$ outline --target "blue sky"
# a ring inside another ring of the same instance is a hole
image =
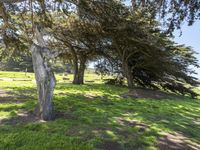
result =
[[[174,33],[175,37],[174,41],[180,44],[186,44],[184,45],[193,47],[193,49],[198,53],[196,56],[199,61],[199,65],[200,63],[200,21],[195,22],[192,26],[187,26],[187,24],[185,24],[183,25],[181,31],[182,29],[182,36],[179,37],[179,35],[180,31],[175,31]],[[198,74],[196,75],[194,75],[200,79],[200,68],[195,68],[195,69]]]

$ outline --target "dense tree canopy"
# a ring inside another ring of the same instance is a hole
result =
[[[103,1],[89,0],[58,0],[54,1],[50,0],[9,0],[0,2],[1,52],[6,53],[10,53],[16,51],[31,50],[33,63],[38,91],[39,107],[38,115],[43,119],[48,120],[53,119],[53,109],[52,100],[53,92],[56,82],[51,67],[51,61],[57,57],[69,60],[73,62],[75,75],[74,78],[74,83],[79,84],[83,84],[84,71],[88,60],[99,60],[106,66],[98,65],[100,71],[113,72],[120,74],[127,79],[128,87],[140,86],[149,88],[169,90],[173,92],[178,92],[182,94],[191,94],[192,98],[196,95],[190,88],[198,84],[197,79],[191,76],[194,72],[190,66],[198,67],[197,60],[194,56],[195,52],[189,47],[182,45],[177,45],[170,36],[175,29],[180,27],[183,21],[187,20],[190,26],[197,19],[199,19],[199,1],[179,1],[173,0],[169,2],[164,0],[149,1],[141,0],[143,1],[132,0],[132,6],[129,7],[123,4],[123,1],[117,0],[107,0]],[[159,17],[164,20],[159,21]]]
[[[135,85],[152,88],[158,88],[163,87],[164,89],[168,89],[174,92],[173,87],[175,88],[177,92],[181,92],[182,94],[188,93],[193,94],[193,92],[188,89],[187,91],[184,86],[188,84],[193,86],[198,84],[197,79],[189,75],[194,72],[188,67],[191,65],[198,67],[197,59],[193,56],[195,52],[189,47],[185,47],[184,45],[176,45],[172,40],[166,33],[162,33],[159,29],[158,23],[153,19],[146,12],[138,11],[132,13],[128,10],[126,8],[120,7],[118,13],[116,13],[116,6],[112,10],[113,3],[110,9],[112,16],[106,15],[105,20],[101,17],[98,20],[101,25],[103,29],[103,33],[107,39],[112,42],[107,44],[108,49],[111,52],[106,52],[104,48],[104,52],[116,62],[114,63],[120,67],[114,67],[121,70],[116,71],[123,74],[127,78],[129,87],[133,87]],[[106,12],[102,11],[100,16],[104,16]],[[96,9],[94,11],[100,12],[100,10]],[[109,69],[104,69],[105,72]],[[184,93],[181,90],[185,89]],[[101,8],[103,7],[101,4]],[[99,16],[95,16],[96,18]]]
[[[172,34],[172,32],[176,29],[180,29],[182,24],[186,21],[187,23],[188,21],[188,25],[192,25],[195,21],[200,19],[200,4],[199,0],[178,0],[180,1],[174,0],[169,0],[171,1],[163,0],[151,0],[153,1],[145,0],[131,0],[131,2],[133,9],[141,9],[141,8],[145,11],[146,11],[150,12],[153,18],[159,18],[163,20],[159,20],[163,23],[163,27],[166,27],[168,33]]]

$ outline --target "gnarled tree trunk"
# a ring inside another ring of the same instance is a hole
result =
[[[34,68],[37,86],[38,91],[39,109],[39,114],[40,118],[45,120],[49,120],[53,119],[54,115],[53,114],[53,106],[52,102],[53,92],[55,85],[56,84],[54,75],[50,68],[48,64],[49,58],[55,55],[53,53],[52,56],[48,48],[45,48],[45,42],[43,38],[42,29],[42,28],[35,24],[34,35],[33,44],[32,44],[30,49],[32,53],[33,68]],[[1,20],[1,24],[4,23],[6,28],[7,25],[8,27],[8,19],[9,15],[7,13],[3,3],[12,3],[24,1],[26,0],[1,0],[0,3],[0,15],[3,19],[3,23]]]
[[[51,120],[54,118],[53,107],[52,99],[53,97],[53,93],[55,86],[56,83],[54,75],[49,66],[47,60],[43,54],[43,49],[35,44],[33,44],[31,48],[33,65],[34,67],[35,76],[37,85],[38,95],[39,108],[37,114],[38,112],[39,117],[44,120]]]
[[[53,93],[56,83],[56,81],[53,73],[49,64],[49,60],[54,57],[53,53],[52,55],[49,49],[45,47],[45,42],[43,38],[43,33],[41,28],[36,27],[35,32],[35,42],[38,44],[33,43],[31,47],[32,56],[33,66],[35,74],[36,81],[38,93],[38,100],[39,106],[36,113],[39,115],[40,119],[46,120],[51,120],[54,118],[53,107],[53,102],[52,104],[53,97]]]

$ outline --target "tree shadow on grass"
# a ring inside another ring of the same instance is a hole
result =
[[[122,145],[126,148],[147,148],[155,145],[159,148],[163,148],[162,144],[165,145],[167,144],[160,140],[166,136],[161,134],[164,131],[170,134],[175,133],[181,135],[185,138],[180,138],[181,143],[174,140],[170,142],[166,140],[169,149],[183,149],[185,146],[185,149],[199,149],[200,147],[198,141],[200,138],[199,134],[200,130],[199,124],[200,122],[199,114],[200,116],[200,111],[199,107],[200,103],[198,100],[187,99],[181,100],[182,99],[170,100],[155,100],[145,99],[141,100],[127,99],[121,99],[115,101],[113,97],[105,96],[106,95],[99,96],[89,97],[82,94],[65,93],[67,94],[62,97],[57,97],[58,103],[56,108],[64,112],[72,114],[77,118],[76,122],[89,124],[87,128],[76,125],[69,129],[69,133],[66,134],[69,136],[78,136],[83,137],[88,135],[90,137],[94,131],[93,138],[99,138],[103,137],[102,140],[106,143],[102,143],[105,150],[105,145],[110,146],[107,141],[116,141]]]
[[[5,124],[16,125],[14,124],[21,123],[27,123],[31,121],[35,121],[36,119],[32,113],[34,111],[32,111],[35,106],[36,101],[35,100],[35,95],[32,93],[36,90],[32,88],[28,88],[12,87],[12,90],[7,91],[3,90],[1,90],[0,99],[0,112],[2,112],[8,114],[7,116],[0,117],[0,125]]]
[[[54,98],[54,102],[56,113],[56,120],[43,123],[38,123],[42,126],[37,128],[35,132],[35,127],[39,120],[33,116],[32,112],[23,113],[11,118],[5,119],[0,124],[4,126],[9,125],[14,125],[18,124],[23,130],[28,130],[22,126],[22,124],[31,124],[30,130],[34,129],[35,134],[43,132],[52,135],[57,134],[71,138],[77,138],[86,143],[92,143],[97,148],[106,150],[129,149],[149,149],[155,147],[159,149],[192,149],[190,150],[200,149],[198,141],[200,140],[200,125],[200,111],[199,107],[200,103],[198,100],[187,99],[179,100],[172,100],[128,99],[120,98],[121,91],[127,91],[123,88],[101,85],[85,85],[81,86],[67,85],[59,84],[56,90]],[[31,88],[24,89],[22,88],[15,88],[15,94],[17,95],[24,94],[27,89],[27,95],[34,93]],[[29,105],[24,104],[24,108],[29,111]],[[14,110],[16,108],[11,107],[6,109],[10,111]]]
[[[0,126],[3,125],[11,125],[13,126],[21,124],[22,126],[22,124],[26,124],[30,123],[39,122],[40,120],[32,111],[28,111],[22,110],[20,111],[12,116],[12,114],[10,117],[2,119],[0,119]]]
[[[36,90],[35,88],[25,87],[13,87],[8,89],[10,90],[8,91],[4,90],[0,90],[0,103],[22,103],[31,99],[34,99],[36,95]]]

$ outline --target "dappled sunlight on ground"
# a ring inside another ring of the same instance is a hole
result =
[[[158,142],[157,143],[159,148],[163,150],[167,150],[171,149],[182,150],[187,149],[198,150],[200,149],[200,145],[196,143],[193,142],[182,134],[180,133],[174,132],[176,133],[163,133],[161,134],[162,136],[158,138]]]
[[[33,114],[37,101],[35,85],[32,81],[0,81],[0,149],[14,149],[18,148],[27,149],[33,148],[38,149],[62,149],[66,148],[77,149],[96,149],[112,150],[125,149],[129,150],[136,149],[188,149],[195,150],[200,149],[200,100],[191,99],[187,97],[180,99],[164,99],[160,100],[150,99],[140,99],[122,98],[120,95],[128,91],[126,88],[100,84],[98,83],[93,83],[85,85],[73,85],[69,83],[58,83],[55,91],[54,102],[56,117],[55,121],[46,122],[42,122]]]

